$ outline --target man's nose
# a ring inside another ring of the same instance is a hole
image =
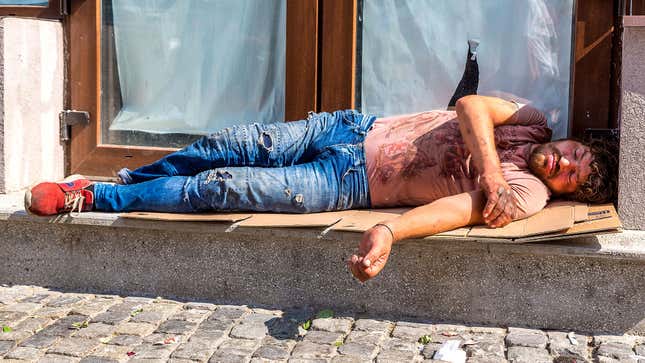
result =
[[[566,157],[562,156],[559,161],[560,170],[561,169],[567,169],[568,167],[572,165],[572,164]]]

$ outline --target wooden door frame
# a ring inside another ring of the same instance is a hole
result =
[[[71,173],[80,173],[91,176],[114,176],[121,167],[135,168],[152,162],[177,149],[171,148],[101,144],[100,128],[101,102],[101,76],[100,72],[101,50],[100,36],[101,32],[101,13],[100,0],[77,0],[72,2],[69,19],[66,23],[66,33],[68,48],[68,80],[69,102],[72,109],[90,112],[90,124],[73,126],[69,156],[69,168]],[[287,0],[287,44],[285,114],[287,119],[303,118],[308,111],[317,111],[318,69],[318,36],[319,0]]]
[[[355,108],[356,97],[355,92],[356,88],[357,42],[357,0],[325,0],[322,5],[321,59],[320,101],[319,110],[324,111],[332,111],[342,109]]]

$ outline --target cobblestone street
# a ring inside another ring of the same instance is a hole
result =
[[[645,363],[645,336],[613,336],[514,328],[482,327],[374,319],[342,314],[328,310],[291,309],[273,310],[148,298],[68,293],[63,293],[39,287],[19,286],[0,286],[0,357],[7,361],[68,362],[121,362],[125,361],[170,362],[410,362],[433,361],[434,354],[445,341],[460,340],[468,362],[615,362]]]

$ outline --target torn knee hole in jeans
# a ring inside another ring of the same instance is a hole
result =
[[[259,139],[258,141],[260,145],[264,147],[267,151],[272,151],[273,149],[273,143],[272,136],[266,131],[261,134]]]
[[[233,178],[232,174],[231,174],[227,171],[214,170],[210,172],[205,181],[204,184],[208,184],[213,181],[224,182],[222,181],[228,180]]]
[[[292,200],[295,205],[302,206],[304,203],[304,196],[301,194],[295,194],[292,199]],[[286,197],[290,199],[293,194],[292,190],[289,188],[285,188],[284,192]]]

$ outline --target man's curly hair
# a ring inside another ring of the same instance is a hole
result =
[[[571,198],[579,202],[592,203],[609,203],[615,201],[617,197],[618,187],[618,175],[619,151],[618,142],[612,140],[600,139],[592,139],[594,140],[581,142],[590,148],[593,158],[590,164],[591,172],[585,183],[581,184],[575,192],[570,195]]]

